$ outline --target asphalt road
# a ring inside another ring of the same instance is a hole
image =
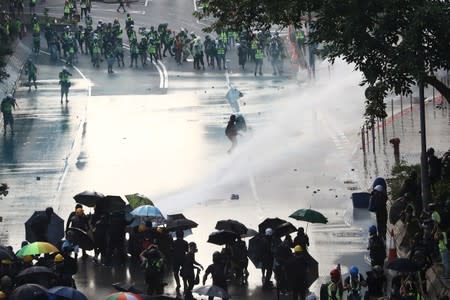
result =
[[[71,89],[69,103],[60,104],[57,77],[63,63],[51,64],[45,52],[35,58],[39,72],[39,90],[28,93],[26,87],[19,88],[16,94],[20,108],[16,112],[17,134],[0,140],[3,150],[0,155],[1,178],[11,185],[10,195],[0,201],[8,210],[2,212],[0,243],[18,247],[24,236],[24,223],[33,211],[52,206],[64,219],[74,207],[73,195],[84,190],[95,190],[111,195],[139,192],[150,196],[165,214],[181,212],[201,224],[188,239],[197,241],[199,246],[198,260],[205,266],[211,261],[211,253],[219,248],[205,242],[217,220],[232,218],[240,220],[253,229],[265,218],[276,216],[284,218],[298,208],[312,207],[324,213],[329,219],[328,225],[310,225],[292,220],[295,226],[306,226],[311,239],[310,253],[320,262],[320,273],[324,281],[330,269],[340,262],[345,272],[353,263],[367,269],[364,257],[367,239],[366,229],[374,221],[369,214],[353,215],[349,196],[353,190],[362,188],[354,171],[352,156],[359,148],[356,134],[362,119],[363,93],[358,84],[361,76],[348,66],[339,62],[330,72],[326,64],[320,65],[316,82],[298,84],[295,72],[286,62],[287,75],[282,77],[272,76],[269,63],[265,63],[263,77],[254,77],[251,65],[244,73],[237,67],[235,50],[229,53],[228,72],[215,70],[195,71],[190,63],[178,67],[170,57],[146,69],[115,68],[115,74],[107,74],[105,64],[99,69],[92,68],[87,57],[80,55],[77,69],[72,69],[74,85]],[[134,3],[130,9],[138,25],[156,25],[166,21],[174,28],[187,27],[190,31],[201,32],[201,25],[192,16],[193,2],[175,0]],[[117,281],[134,281],[143,288],[142,273],[137,267],[95,267],[88,261],[80,263],[80,271],[76,276],[78,287],[92,299],[100,299],[112,290],[110,284]],[[245,94],[240,100],[241,111],[251,129],[239,138],[239,145],[233,153],[228,154],[229,143],[224,134],[227,119],[232,111],[224,96],[227,90],[227,81]],[[233,286],[231,290],[232,298],[259,299],[273,298],[274,294],[261,292],[259,272],[252,265],[249,288]],[[115,13],[116,4],[95,3],[93,13],[95,20],[112,20],[117,15],[123,23],[125,15]],[[51,14],[63,11],[58,1],[46,0]],[[241,195],[238,201],[229,200],[232,193]],[[174,292],[171,284],[166,291]],[[311,288],[317,291],[318,284]]]

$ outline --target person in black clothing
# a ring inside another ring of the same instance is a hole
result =
[[[276,247],[274,255],[275,261],[274,271],[278,289],[283,293],[287,292],[289,288],[288,275],[287,270],[289,261],[292,255],[291,248],[292,239],[286,238],[290,235],[287,235],[282,243]]]
[[[107,229],[108,241],[106,249],[106,253],[105,257],[106,259],[105,264],[109,265],[112,261],[113,256],[118,258],[119,262],[122,263],[126,260],[126,255],[124,246],[126,229],[127,223],[124,212],[114,212],[109,215],[109,225]]]
[[[368,248],[372,267],[379,265],[384,265],[384,261],[386,257],[386,250],[384,242],[377,233],[377,229],[375,225],[372,225],[369,229],[369,239]]]
[[[262,265],[262,276],[263,288],[270,288],[274,285],[271,280],[273,270],[273,266],[274,256],[272,249],[273,249],[273,236],[272,238],[273,231],[270,227],[265,230],[263,250],[261,252],[263,255],[261,259]]]
[[[188,243],[188,251],[186,255],[184,260],[183,265],[181,272],[183,279],[185,298],[188,300],[193,299],[192,292],[194,285],[195,273],[195,269],[199,269],[203,270],[203,266],[195,260],[195,253],[198,252],[197,245],[193,242]]]
[[[164,290],[163,276],[165,260],[164,256],[156,244],[151,244],[148,248],[142,251],[140,255],[140,258],[145,269],[145,281],[147,285],[147,295],[159,295],[163,294]]]
[[[232,268],[236,278],[240,283],[244,284],[248,283],[247,279],[249,275],[248,269],[248,250],[245,242],[241,238],[237,238],[231,246],[231,260]]]
[[[72,219],[76,214],[76,210],[79,208],[81,208],[82,210],[83,206],[81,204],[77,203],[75,207],[75,210],[70,213],[67,220],[66,225],[66,232],[69,227],[72,227]]]
[[[309,239],[308,235],[304,232],[304,228],[299,226],[296,237],[294,238],[293,245],[300,245],[302,248],[306,253],[309,246]]]
[[[386,204],[388,199],[385,188],[381,184],[374,187],[371,195],[372,199],[375,203],[375,211],[377,224],[378,234],[383,240],[386,240],[387,216],[388,217]]]
[[[106,213],[102,214],[98,213],[94,213],[92,220],[93,226],[94,248],[94,256],[93,260],[97,264],[99,255],[101,255],[101,259],[106,263],[106,251],[108,244],[109,240],[108,235],[109,219]]]
[[[427,155],[429,167],[429,173],[430,183],[434,188],[434,184],[440,180],[441,178],[441,161],[434,155],[435,151],[432,147],[427,150]]]
[[[227,137],[231,142],[232,144],[228,152],[229,153],[236,147],[237,143],[237,138],[238,132],[236,124],[236,116],[233,114],[232,114],[229,119],[227,126],[225,130],[225,133]]]
[[[176,284],[176,288],[178,289],[181,287],[179,275],[181,267],[183,266],[183,261],[184,263],[185,256],[189,249],[188,248],[188,242],[184,240],[184,235],[183,231],[177,231],[176,234],[176,239],[173,243],[172,253],[173,269],[174,277]]]
[[[422,211],[421,190],[420,183],[417,177],[417,173],[414,169],[410,174],[408,178],[405,179],[400,189],[400,195],[405,195],[406,193],[409,195],[408,199],[409,199],[413,202],[415,210],[415,213],[418,217]]]
[[[300,245],[296,245],[294,248],[294,254],[288,258],[286,266],[287,276],[290,288],[293,294],[293,299],[296,300],[298,299],[303,300],[306,298],[306,293],[308,288],[306,281],[306,273],[307,265],[306,258]]]
[[[386,286],[387,280],[382,267],[379,265],[375,265],[377,266],[373,266],[372,270],[366,272],[367,276],[366,280],[368,287],[368,289],[366,293],[369,297],[375,297],[377,298],[385,296]]]
[[[227,292],[227,278],[225,268],[225,266],[223,262],[223,259],[221,259],[221,253],[217,251],[213,253],[213,264],[209,265],[205,271],[203,278],[203,285],[205,285],[209,274],[213,275],[212,276],[213,285],[219,286]],[[214,297],[210,296],[209,295],[208,300],[212,300]],[[224,299],[228,299],[226,298],[221,298]]]

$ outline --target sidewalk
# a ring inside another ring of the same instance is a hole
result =
[[[386,178],[391,177],[391,170],[395,164],[395,160],[392,145],[388,142],[391,138],[396,137],[400,138],[400,160],[409,165],[414,164],[420,164],[420,151],[421,147],[420,134],[420,128],[419,105],[414,103],[410,104],[409,98],[403,100],[401,111],[399,99],[392,101],[393,107],[390,102],[387,109],[389,115],[386,121],[385,133],[383,137],[382,126],[376,126],[375,131],[375,153],[373,153],[372,136],[371,132],[366,133],[366,153],[364,154],[362,150],[356,152],[354,156],[354,163],[363,186],[370,188],[374,179],[379,176]],[[436,108],[436,103],[431,96],[426,103],[425,108],[427,139],[427,148],[433,147],[439,157],[450,148],[450,110],[447,103],[444,103],[444,109],[440,109]],[[443,269],[440,264],[435,264],[426,272],[427,286],[427,292],[426,299],[438,299],[445,295],[450,296],[450,281],[442,279],[440,275]],[[397,245],[400,245],[406,230],[400,221],[396,225],[387,229],[393,229]],[[406,256],[405,249],[397,248],[398,256]],[[369,140],[369,145],[367,145],[367,137]],[[362,144],[360,135],[360,139],[359,143]]]

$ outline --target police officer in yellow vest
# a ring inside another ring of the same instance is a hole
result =
[[[0,106],[1,108],[0,109],[3,115],[4,135],[6,135],[7,126],[9,125],[11,130],[11,134],[14,135],[14,120],[13,116],[12,111],[16,109],[17,105],[16,101],[13,97],[12,94],[8,94],[2,101]]]
[[[63,101],[63,97],[64,93],[66,97],[66,102],[68,102],[68,95],[71,84],[69,77],[73,75],[71,73],[67,71],[66,67],[64,66],[62,71],[59,74],[59,83],[61,86],[61,104]]]
[[[217,43],[216,50],[216,59],[219,70],[221,70],[223,65],[224,70],[225,68],[226,70],[225,62],[226,50],[226,46],[222,40],[219,39],[215,42]]]
[[[262,71],[263,59],[264,55],[264,51],[262,45],[259,43],[255,53],[255,66],[254,75],[257,76],[258,70],[258,66],[259,68],[259,75],[261,76],[263,75]]]
[[[258,47],[258,41],[256,37],[256,36],[251,40],[250,47],[250,54],[251,56],[250,58],[253,62],[255,59],[255,57],[256,51]]]

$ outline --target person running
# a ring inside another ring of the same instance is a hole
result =
[[[225,264],[224,264],[222,259],[221,258],[221,253],[217,251],[215,251],[212,257],[213,263],[206,268],[203,278],[203,285],[205,285],[209,274],[211,274],[212,278],[212,284],[221,288],[227,292],[227,278],[225,270]],[[214,298],[213,296],[209,296],[207,300],[213,300]],[[221,298],[224,299],[229,299],[227,298]]]
[[[15,98],[13,98],[12,94],[9,94],[2,100],[1,105],[1,111],[3,115],[4,135],[6,136],[7,127],[9,124],[11,132],[11,135],[14,135],[14,118],[12,112],[12,111],[16,109],[17,105]]]
[[[31,82],[32,82],[36,90],[37,88],[36,79],[37,69],[36,67],[30,58],[29,58],[25,66],[25,71],[28,76],[28,80],[29,92],[31,91],[31,86],[32,86]]]
[[[174,277],[176,284],[176,289],[179,290],[181,286],[180,281],[179,274],[185,258],[185,256],[188,251],[188,242],[184,240],[184,232],[182,231],[177,231],[176,234],[176,240],[174,241],[172,250],[173,268]]]
[[[236,116],[233,114],[232,113],[228,122],[227,126],[225,130],[225,133],[227,137],[232,143],[231,147],[230,148],[227,152],[230,153],[236,147],[237,143],[237,139],[238,131],[236,125]]]
[[[125,1],[123,0],[118,0],[119,5],[117,9],[117,11],[118,13],[121,8],[123,9],[123,13],[127,12],[126,11],[125,6],[124,7]]]
[[[61,103],[63,103],[63,97],[65,94],[66,102],[68,102],[68,95],[71,84],[69,77],[73,75],[71,73],[67,71],[66,67],[64,66],[62,70],[59,74],[59,83],[61,86]]]
[[[181,274],[183,278],[184,290],[186,300],[192,300],[193,298],[192,294],[192,290],[195,284],[194,282],[195,276],[195,269],[199,269],[203,270],[203,266],[195,260],[195,253],[198,252],[197,246],[195,242],[190,242],[188,245],[189,250],[185,257],[183,265]]]

